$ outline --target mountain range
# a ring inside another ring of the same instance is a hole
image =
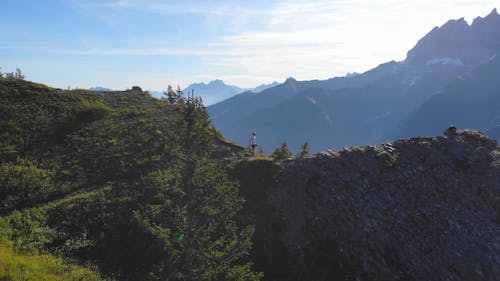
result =
[[[97,86],[89,88],[90,91],[112,91],[111,89],[99,86]]]
[[[254,88],[241,88],[236,86],[225,84],[221,79],[217,79],[206,83],[203,82],[191,84],[182,91],[188,93],[194,91],[195,96],[200,96],[203,100],[205,105],[211,105],[229,98],[237,94],[245,92],[258,93],[263,91],[267,89],[278,85],[278,82],[273,82],[269,84],[262,84]]]
[[[217,79],[206,83],[203,82],[191,84],[183,90],[185,94],[193,92],[196,96],[200,96],[203,100],[205,105],[210,105],[221,101],[229,98],[237,94],[245,92],[258,93],[275,86],[279,85],[279,83],[275,81],[269,84],[262,84],[254,88],[241,88],[236,86],[225,84],[221,79]],[[160,99],[164,97],[164,91],[149,91],[150,95],[154,97]],[[103,87],[97,86],[95,87],[89,88],[89,90],[94,91],[112,91],[111,89]]]
[[[290,77],[284,83],[258,93],[242,93],[208,107],[212,120],[228,139],[245,144],[251,131],[256,131],[261,145],[267,150],[275,148],[283,141],[287,141],[292,150],[297,150],[302,143],[309,141],[312,151],[355,145],[373,144],[404,137],[438,134],[443,127],[453,124],[459,127],[479,129],[498,138],[500,130],[500,98],[498,76],[500,65],[498,55],[500,51],[500,16],[495,9],[484,18],[478,17],[469,25],[463,18],[446,22],[443,26],[434,28],[409,51],[405,60],[386,62],[362,74],[337,77],[326,80],[298,81]]]

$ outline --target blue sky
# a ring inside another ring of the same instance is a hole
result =
[[[408,50],[433,27],[444,24],[447,20],[464,17],[469,21],[478,16],[485,16],[495,7],[500,8],[500,0],[435,0],[406,1],[395,0],[237,1],[86,0],[0,0],[0,65],[3,71],[14,71],[16,67],[22,68],[28,79],[61,88],[103,86],[115,89],[125,89],[135,85],[151,90],[165,89],[169,84],[184,87],[193,82],[208,81],[218,78],[241,87],[252,87],[274,81],[282,81],[291,76],[299,80],[322,79],[344,75],[348,72],[362,72],[389,60],[403,60]]]

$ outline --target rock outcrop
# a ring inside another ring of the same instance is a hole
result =
[[[234,170],[241,183],[241,190],[247,201],[242,219],[256,224],[256,235],[252,254],[259,270],[264,270],[267,280],[497,280],[500,275],[500,149],[495,142],[479,131],[459,130],[455,133],[436,137],[423,137],[401,140],[376,146],[354,147],[338,151],[330,150],[315,154],[307,158],[289,161],[279,164],[263,161],[243,162]]]

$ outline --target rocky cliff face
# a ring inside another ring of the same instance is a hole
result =
[[[264,270],[267,280],[496,280],[500,274],[500,149],[495,142],[480,132],[467,130],[456,132],[449,132],[444,136],[407,139],[377,146],[355,147],[338,151],[328,150],[308,157],[279,164],[263,161],[241,162],[234,172],[241,182],[241,190],[247,201],[242,220],[256,224],[256,232],[253,257],[259,270]]]

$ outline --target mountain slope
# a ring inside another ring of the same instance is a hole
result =
[[[379,65],[374,69],[353,77],[336,77],[331,79],[320,81],[316,80],[308,81],[298,81],[292,78],[288,78],[285,82],[279,85],[258,93],[246,92],[235,96],[207,108],[210,115],[216,126],[225,134],[232,138],[236,137],[229,132],[239,125],[233,125],[260,110],[271,108],[295,96],[300,92],[310,88],[315,88],[328,90],[332,90],[365,85],[378,79],[395,73],[399,67],[396,62],[392,61],[387,63]]]
[[[489,62],[480,66],[475,70],[462,75],[444,88],[442,92],[433,96],[413,113],[406,118],[395,128],[389,133],[387,138],[390,139],[420,135],[434,135],[444,126],[454,124],[460,128],[476,128],[487,131],[500,125],[500,81],[497,74],[500,73],[500,59],[496,58]]]

